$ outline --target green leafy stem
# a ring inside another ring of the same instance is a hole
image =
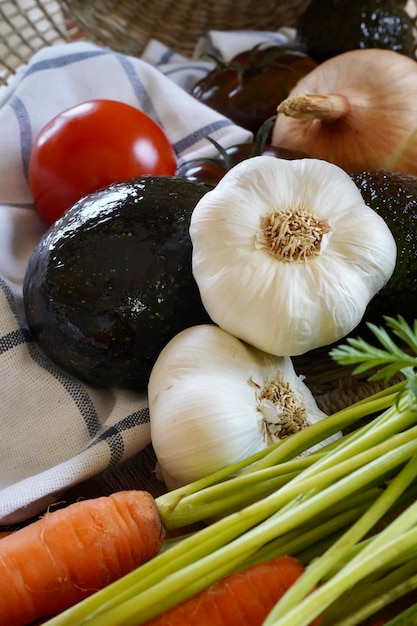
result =
[[[397,338],[404,342],[406,349],[401,348],[385,328],[370,323],[366,324],[378,340],[382,347],[376,347],[361,338],[348,338],[345,345],[339,346],[330,351],[330,356],[341,365],[355,366],[352,374],[357,375],[374,370],[368,379],[372,381],[383,380],[388,383],[396,374],[402,373],[406,381],[405,386],[401,393],[408,392],[410,402],[415,402],[417,395],[417,320],[410,326],[402,316],[395,318],[387,316],[384,319],[388,327]]]

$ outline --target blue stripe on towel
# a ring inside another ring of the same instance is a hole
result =
[[[226,118],[217,121],[213,123],[200,128],[192,133],[186,136],[179,141],[174,144],[174,148],[178,154],[188,149],[192,146],[196,144],[203,139],[215,132],[225,127],[234,125],[232,121]],[[206,144],[209,144],[208,140]]]
[[[142,82],[134,65],[129,57],[122,54],[117,54],[115,55],[122,67],[128,79],[142,111],[154,119],[160,125],[162,124],[150,98]]]
[[[77,52],[51,58],[41,60],[30,65],[28,67],[25,71],[23,77],[24,78],[33,73],[52,69],[56,69],[96,57],[107,55],[112,55],[113,53],[104,49],[97,49],[95,48],[88,51]]]
[[[8,351],[25,343],[28,353],[34,362],[41,367],[62,384],[68,394],[77,407],[85,423],[89,435],[93,436],[99,431],[102,426],[93,403],[85,387],[77,380],[68,375],[42,354],[33,340],[30,331],[21,324],[12,292],[5,281],[0,276],[0,287],[5,294],[11,313],[15,319],[18,327],[15,331],[8,332],[6,335],[0,336],[0,345],[7,346]]]
[[[94,439],[88,447],[90,448],[105,441],[109,447],[111,454],[110,466],[116,465],[122,459],[124,452],[124,445],[122,433],[141,425],[149,422],[149,412],[148,407],[137,411],[127,416],[116,424],[109,427],[104,427],[102,432]]]
[[[11,99],[9,104],[14,111],[18,122],[20,139],[22,164],[24,176],[28,182],[28,178],[29,161],[32,148],[32,132],[30,118],[26,107],[22,100],[18,96],[13,96]]]
[[[0,337],[0,355],[19,345],[30,342],[33,340],[29,330],[24,328],[20,328]]]

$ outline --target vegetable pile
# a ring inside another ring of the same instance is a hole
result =
[[[370,205],[363,190],[370,174],[400,173],[414,189],[417,158],[416,116],[417,68],[415,59],[390,49],[353,49],[318,63],[299,50],[253,49],[195,86],[194,95],[257,133],[263,122],[269,135],[244,146],[220,147],[220,159],[178,164],[168,141],[166,169],[146,172],[141,181],[158,189],[141,213],[135,178],[82,196],[51,228],[32,257],[25,280],[25,304],[30,325],[48,355],[50,336],[59,338],[51,357],[90,383],[148,389],[152,440],[162,479],[171,491],[155,499],[139,492],[151,509],[149,552],[142,553],[141,519],[132,540],[122,533],[127,556],[104,553],[106,579],[102,579],[102,556],[92,557],[84,579],[82,557],[68,570],[62,551],[63,568],[40,588],[24,562],[15,564],[7,601],[0,602],[0,626],[19,625],[47,617],[49,626],[123,626],[187,624],[234,626],[356,626],[387,613],[395,625],[393,602],[417,590],[417,323],[398,315],[384,315],[384,289],[394,279],[397,285],[415,285],[415,196],[396,202],[395,210],[408,217],[391,220]],[[292,357],[307,355],[314,363],[315,349],[326,347],[332,362],[383,383],[383,389],[328,416],[320,410],[303,377],[296,373]],[[77,271],[84,282],[83,305],[94,306],[87,295],[94,279],[93,301],[103,305],[93,324],[80,303],[77,284],[59,278],[59,255],[68,245],[67,228],[77,250],[79,225],[87,232],[85,250],[103,250],[92,275],[82,262]],[[60,561],[48,537],[54,518],[61,527],[59,511],[0,540],[0,562],[6,564],[22,544],[26,550],[41,537],[36,562]],[[252,96],[278,66],[285,79],[275,100],[276,117],[266,106],[255,121]],[[129,210],[113,199],[99,210],[100,199],[121,186],[131,189]],[[386,327],[367,322],[366,314],[375,297]],[[111,306],[110,274],[119,271],[120,291],[117,309]],[[12,585],[17,574],[24,586],[28,613],[24,613]],[[98,532],[110,533],[93,508],[101,502],[89,503]],[[199,298],[175,300],[184,283]],[[352,335],[361,324],[379,345]],[[136,263],[142,282],[122,280]],[[131,239],[133,254],[121,254],[120,241]],[[56,604],[45,602],[44,590],[53,588]],[[417,603],[403,613],[404,620],[417,615]],[[94,548],[107,548],[110,540],[97,537]],[[187,323],[197,311],[209,319]],[[108,246],[107,234],[118,239],[114,251]],[[155,297],[141,321],[151,290]],[[157,154],[164,156],[165,146],[158,141]],[[181,191],[173,204],[172,186]],[[384,190],[398,188],[396,178]],[[42,194],[36,198],[42,215]],[[167,294],[173,298],[168,314]]]
[[[140,567],[48,621],[49,626],[79,625],[124,626],[145,624],[237,570],[290,555],[301,563],[303,570],[293,580],[286,565],[284,579],[289,586],[266,617],[255,617],[246,623],[267,626],[306,626],[316,619],[321,625],[355,626],[417,587],[416,537],[417,443],[416,435],[417,401],[417,322],[412,328],[400,317],[386,319],[389,330],[370,325],[381,347],[354,338],[332,350],[332,356],[339,364],[356,365],[356,372],[371,371],[374,379],[388,379],[402,372],[403,380],[368,398],[352,405],[256,454],[156,499],[156,503],[166,530],[188,529],[192,523],[214,518],[218,520],[197,530],[167,539],[161,552]],[[308,455],[301,452],[338,430],[356,424],[356,430]],[[221,602],[220,615],[227,612],[228,602]],[[225,616],[222,625],[236,624]],[[405,349],[396,344],[394,337],[404,342]]]

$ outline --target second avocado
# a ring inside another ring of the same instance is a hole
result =
[[[77,378],[98,386],[146,389],[150,371],[161,349],[176,333],[188,326],[209,321],[201,302],[191,268],[191,242],[188,231],[191,214],[198,201],[208,190],[202,185],[167,176],[147,176],[127,182],[111,185],[82,199],[71,208],[47,232],[31,256],[24,280],[24,298],[27,320],[35,340],[50,359]]]
[[[397,262],[392,276],[383,289],[373,298],[369,304],[364,320],[379,324],[384,322],[383,316],[396,317],[400,314],[412,325],[417,316],[417,301],[416,297],[417,287],[417,177],[399,172],[377,171],[366,171],[351,176],[361,192],[365,203],[375,211],[385,220],[397,243]]]
[[[300,18],[297,27],[297,33],[298,41],[315,60],[320,62],[349,50],[361,48],[376,48],[391,49],[411,57],[415,58],[415,42],[413,21],[404,8],[404,4],[396,0],[312,0]]]

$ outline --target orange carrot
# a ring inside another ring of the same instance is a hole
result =
[[[165,532],[155,501],[148,492],[131,490],[118,492],[110,496],[77,502],[66,507],[46,514],[38,520],[12,533],[0,541],[0,626],[21,626],[60,612],[131,571],[157,554],[165,537]]]
[[[255,564],[242,572],[234,573],[230,575],[165,613],[147,622],[147,626],[261,626],[267,615],[285,592],[303,572],[303,566],[296,559],[286,556],[280,556],[266,563]],[[309,626],[318,626],[322,618],[316,618]]]

